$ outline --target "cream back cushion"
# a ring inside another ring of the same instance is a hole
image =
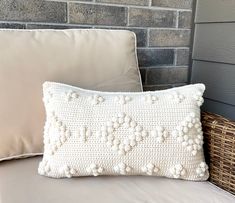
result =
[[[134,33],[127,31],[93,30],[74,30],[0,30],[0,135],[0,160],[10,159],[16,157],[28,156],[42,153],[42,142],[43,132],[44,110],[42,100],[42,92],[41,87],[44,81],[50,80],[67,83],[71,85],[78,85],[82,87],[95,90],[116,91],[141,91],[142,87],[138,67],[136,55],[136,39]]]
[[[46,176],[58,178],[63,177],[98,175],[146,175],[161,176],[191,180],[206,180],[208,177],[208,168],[205,162],[202,145],[203,145],[203,136],[200,119],[200,107],[203,101],[202,96],[205,88],[203,84],[192,85],[161,91],[138,93],[111,93],[86,90],[61,84],[53,83],[44,83],[44,99],[47,115],[44,134],[44,139],[45,147],[43,160],[39,167],[39,173]]]

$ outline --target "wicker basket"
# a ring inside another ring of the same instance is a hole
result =
[[[202,123],[204,132],[205,146],[205,153],[207,161],[209,165],[210,171],[210,176],[209,181],[229,192],[235,195],[235,122],[227,120],[221,116],[210,113],[204,112],[202,115]]]

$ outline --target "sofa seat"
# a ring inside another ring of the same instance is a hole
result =
[[[37,174],[37,166],[42,157],[35,157],[26,159],[10,161],[7,161],[0,163],[0,203],[55,203],[73,203],[77,202],[96,203],[102,202],[103,203],[126,203],[132,202],[136,203],[141,202],[151,203],[155,202],[174,203],[178,202],[183,203],[230,203],[235,202],[235,197],[229,193],[222,190],[208,182],[195,182],[153,177],[142,176],[122,177],[83,177],[68,179],[53,179],[41,176]]]

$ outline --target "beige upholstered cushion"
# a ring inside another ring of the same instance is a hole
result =
[[[0,30],[0,133],[0,161],[11,158],[34,155],[42,152],[42,140],[44,117],[44,110],[42,100],[42,92],[41,88],[42,84],[45,80],[52,80],[95,90],[116,91],[141,91],[142,89],[139,74],[136,53],[136,40],[135,36],[132,32],[126,31],[86,30]]]
[[[232,195],[220,189],[206,181],[204,182],[196,182],[162,178],[156,177],[141,176],[121,177],[109,176],[90,177],[67,179],[54,179],[41,176],[37,174],[37,166],[42,157],[35,157],[22,160],[18,160],[8,161],[0,163],[0,202],[3,203],[83,203],[153,203],[235,203],[235,196]]]

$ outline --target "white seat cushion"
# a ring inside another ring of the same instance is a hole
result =
[[[62,203],[66,202],[71,203],[83,202],[90,203],[98,203],[96,202],[109,203],[146,202],[151,203],[155,202],[172,203],[195,203],[230,203],[235,202],[235,197],[228,193],[207,182],[195,182],[161,178],[155,177],[134,176],[130,177],[85,177],[69,179],[53,179],[44,177],[37,174],[38,163],[41,161],[41,157],[35,157],[22,160],[7,161],[0,163],[0,203],[50,203],[54,202],[58,203]]]

